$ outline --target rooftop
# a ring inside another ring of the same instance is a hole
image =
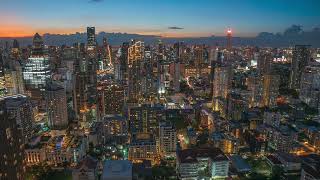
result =
[[[178,158],[180,163],[194,163],[198,161],[197,158],[211,157],[212,161],[228,161],[228,159],[227,157],[220,149],[216,148],[195,148],[193,149],[188,149],[182,150],[177,152],[177,158]]]
[[[132,162],[127,160],[107,160],[104,164],[102,178],[103,180],[106,179],[126,178],[132,178]]]

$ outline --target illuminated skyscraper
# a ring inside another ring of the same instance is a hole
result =
[[[34,118],[33,109],[31,101],[28,96],[20,95],[15,95],[13,96],[6,96],[5,99],[6,107],[7,111],[10,115],[14,116],[17,124],[21,128],[22,132],[22,134],[23,142],[27,142],[32,136],[33,134],[34,122]]]
[[[93,49],[96,47],[96,38],[95,31],[95,27],[87,27],[87,42],[88,50],[92,50]]]
[[[300,87],[300,85],[301,75],[305,67],[309,62],[311,57],[309,47],[311,46],[305,45],[296,45],[294,50],[293,51],[293,56],[291,66],[291,75],[290,88],[293,89],[299,89]]]
[[[218,107],[219,101],[219,99],[224,100],[227,98],[228,93],[230,90],[232,83],[232,78],[233,74],[231,66],[220,66],[222,67],[217,67],[215,68],[213,84],[213,110],[215,111],[219,111],[221,108]]]
[[[46,95],[45,97],[46,101],[46,105],[48,117],[48,121],[49,125],[52,129],[62,129],[66,128],[68,124],[67,107],[66,92],[64,88],[56,84],[50,83],[49,83],[46,88],[46,92],[45,90]]]
[[[138,102],[139,100],[142,96],[142,73],[143,67],[144,49],[144,42],[138,41],[137,42],[133,41],[131,46],[129,47],[128,52],[128,65],[129,69],[128,70],[128,87],[129,97],[130,101],[134,102]]]
[[[1,51],[0,53],[0,96],[4,96],[6,94],[6,90],[5,75],[5,71],[3,59]]]
[[[232,30],[229,28],[228,27],[227,34],[227,49],[230,50],[232,49]]]
[[[31,88],[41,89],[45,87],[46,82],[50,79],[51,75],[50,65],[49,62],[49,56],[44,54],[44,48],[43,41],[40,35],[38,33],[34,35],[33,42],[32,54],[30,58],[29,57],[24,67],[23,73],[23,77],[25,82],[25,84],[28,89]]]
[[[263,76],[263,105],[267,107],[272,107],[276,106],[276,100],[279,94],[279,93],[280,75],[272,75],[268,74]]]
[[[149,105],[141,105],[143,106],[129,108],[129,124],[130,132],[133,133],[141,133],[139,132],[148,133],[156,133],[157,127],[158,129],[159,122],[164,115],[163,113],[163,109],[160,105],[160,107],[153,107]]]
[[[124,109],[124,89],[121,85],[113,83],[114,84],[106,85],[108,86],[103,89],[103,100],[104,114],[122,114]]]
[[[169,155],[175,155],[176,151],[177,143],[177,135],[176,130],[171,124],[171,123],[162,122],[160,123],[159,124],[159,147],[160,153],[162,156]]]

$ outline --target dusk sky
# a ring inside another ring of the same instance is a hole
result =
[[[95,26],[97,32],[103,31],[110,32],[122,32],[143,34],[158,35],[169,37],[194,37],[216,35],[223,35],[227,28],[230,27],[234,30],[234,36],[254,36],[260,32],[283,32],[285,29],[293,24],[302,25],[305,30],[309,30],[315,27],[320,27],[320,0],[0,0],[0,37],[13,37],[30,36],[36,32],[43,33],[58,33],[63,34],[67,33],[84,32],[87,26]]]

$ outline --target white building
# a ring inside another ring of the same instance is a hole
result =
[[[196,180],[200,176],[204,176],[207,178],[224,178],[228,177],[229,167],[229,160],[221,150],[217,148],[207,149],[201,149],[188,149],[182,150],[177,153],[177,166],[176,166],[179,178],[185,180]],[[206,172],[206,170],[207,169],[210,171]]]
[[[161,156],[166,156],[175,155],[176,153],[177,141],[177,137],[176,130],[171,124],[163,122],[159,123],[159,148]]]

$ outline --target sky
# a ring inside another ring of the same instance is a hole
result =
[[[67,34],[86,31],[86,26],[95,26],[97,31],[130,33],[134,33],[148,35],[159,35],[165,37],[199,37],[215,35],[220,36],[226,33],[227,28],[231,28],[234,36],[245,37],[255,36],[260,32],[282,32],[287,28],[293,24],[302,25],[304,30],[310,30],[315,27],[320,27],[320,0],[0,0],[0,37],[19,37],[30,36],[37,32],[41,34],[46,33]]]

